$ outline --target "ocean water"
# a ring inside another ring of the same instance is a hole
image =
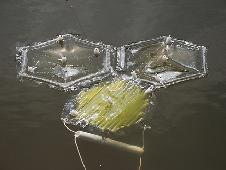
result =
[[[226,47],[226,2],[222,0],[180,0],[148,0],[140,1],[136,0],[114,1],[71,1],[57,0],[53,1],[35,0],[23,0],[19,1],[11,0],[2,0],[0,6],[0,91],[0,169],[5,170],[31,170],[53,170],[63,169],[70,170],[83,170],[73,140],[73,135],[68,132],[62,124],[60,117],[64,104],[70,94],[43,86],[39,86],[26,82],[22,83],[17,80],[16,75],[15,48],[17,44],[24,45],[49,39],[60,33],[82,33],[84,37],[94,41],[99,41],[116,46],[169,34],[176,38],[183,39],[208,47],[207,63],[210,71],[206,78],[190,81],[163,89],[156,92],[156,103],[152,115],[152,129],[145,134],[145,153],[143,159],[143,170],[191,170],[222,170],[226,168],[225,157],[226,145],[226,137],[225,133],[226,127]],[[86,142],[78,142],[88,170],[133,170],[137,169],[139,162],[139,157]],[[75,19],[79,17],[80,23]]]

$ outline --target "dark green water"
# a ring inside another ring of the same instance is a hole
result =
[[[89,0],[85,1],[69,1],[75,8],[86,33],[88,39],[96,41],[101,40],[106,43],[118,46],[131,42],[170,34],[175,37],[191,41],[208,47],[208,57],[209,75],[205,78],[188,82],[157,91],[157,103],[153,112],[152,129],[146,136],[146,150],[143,163],[144,170],[222,170],[226,169],[226,85],[226,0],[149,0],[141,1],[137,0],[115,1],[104,0],[100,1]],[[75,20],[75,13],[66,7],[66,1],[60,0],[51,1],[37,0],[1,0],[0,5],[0,119],[0,170],[83,170],[73,143],[73,136],[67,132],[60,120],[60,115],[64,104],[69,95],[44,86],[36,87],[28,83],[21,83],[16,80],[15,59],[15,47],[17,42],[28,43],[46,40],[53,37],[58,33],[65,32],[82,32]],[[102,169],[107,170],[130,170],[137,169],[138,163],[138,158],[127,154],[114,151],[110,149],[85,143],[80,143],[88,170]]]

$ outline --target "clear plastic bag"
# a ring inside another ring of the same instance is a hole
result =
[[[207,73],[206,57],[206,53],[207,49],[203,46],[199,46],[187,41],[178,40],[169,36],[164,36],[154,39],[130,44],[120,48],[120,54],[118,58],[123,58],[120,56],[126,56],[120,62],[119,67],[125,74],[129,74],[133,71],[137,72],[137,77],[141,80],[147,82],[153,83],[158,88],[163,87],[188,80],[205,76]]]
[[[112,73],[113,58],[115,58],[110,55],[114,55],[113,50],[111,46],[100,43],[95,43],[85,40],[79,38],[75,36],[68,34],[64,34],[66,35],[61,35],[54,39],[45,42],[37,43],[33,46],[21,47],[17,47],[17,68],[18,76],[23,79],[27,79],[34,80],[40,83],[45,83],[50,85],[54,87],[60,88],[66,90],[72,88],[72,90],[77,87],[85,83],[96,81],[103,78],[107,76]],[[97,50],[96,54],[94,54],[94,50]]]

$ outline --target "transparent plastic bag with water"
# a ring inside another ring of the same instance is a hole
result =
[[[121,47],[119,52],[120,63],[118,68],[126,74],[130,74],[131,71],[135,71],[137,73],[137,77],[143,81],[153,83],[158,88],[164,87],[170,85],[188,80],[205,76],[207,73],[206,57],[206,53],[207,49],[203,46],[199,46],[187,41],[178,40],[169,36],[163,36],[158,38],[150,40],[137,42]],[[121,56],[126,56],[124,57],[120,57]]]
[[[113,57],[110,55],[113,55],[111,46],[108,46],[101,43],[95,43],[85,40],[79,38],[75,36],[68,34],[64,34],[66,35],[61,35],[54,39],[43,42],[37,43],[33,46],[17,47],[17,67],[18,77],[25,79],[35,80],[35,81],[48,84],[54,87],[57,87],[66,90],[71,88],[76,87],[83,83],[87,82],[91,82],[102,78],[110,74],[112,70],[111,66],[113,61],[111,61]],[[99,50],[98,51],[98,55],[93,54],[95,49]]]

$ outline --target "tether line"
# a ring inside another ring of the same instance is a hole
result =
[[[72,5],[69,4],[68,0],[66,0],[67,6],[70,10],[72,13],[72,17],[76,24],[77,22],[78,24],[78,25],[84,37],[86,37],[86,34],[82,25],[77,14],[76,8]]]
[[[66,130],[68,130],[73,133],[74,133],[74,142],[76,146],[77,151],[81,162],[84,169],[85,170],[87,170],[81,155],[78,144],[77,145],[77,141],[78,133],[77,132],[72,130],[66,125],[65,121],[63,121],[64,126],[68,129]]]

